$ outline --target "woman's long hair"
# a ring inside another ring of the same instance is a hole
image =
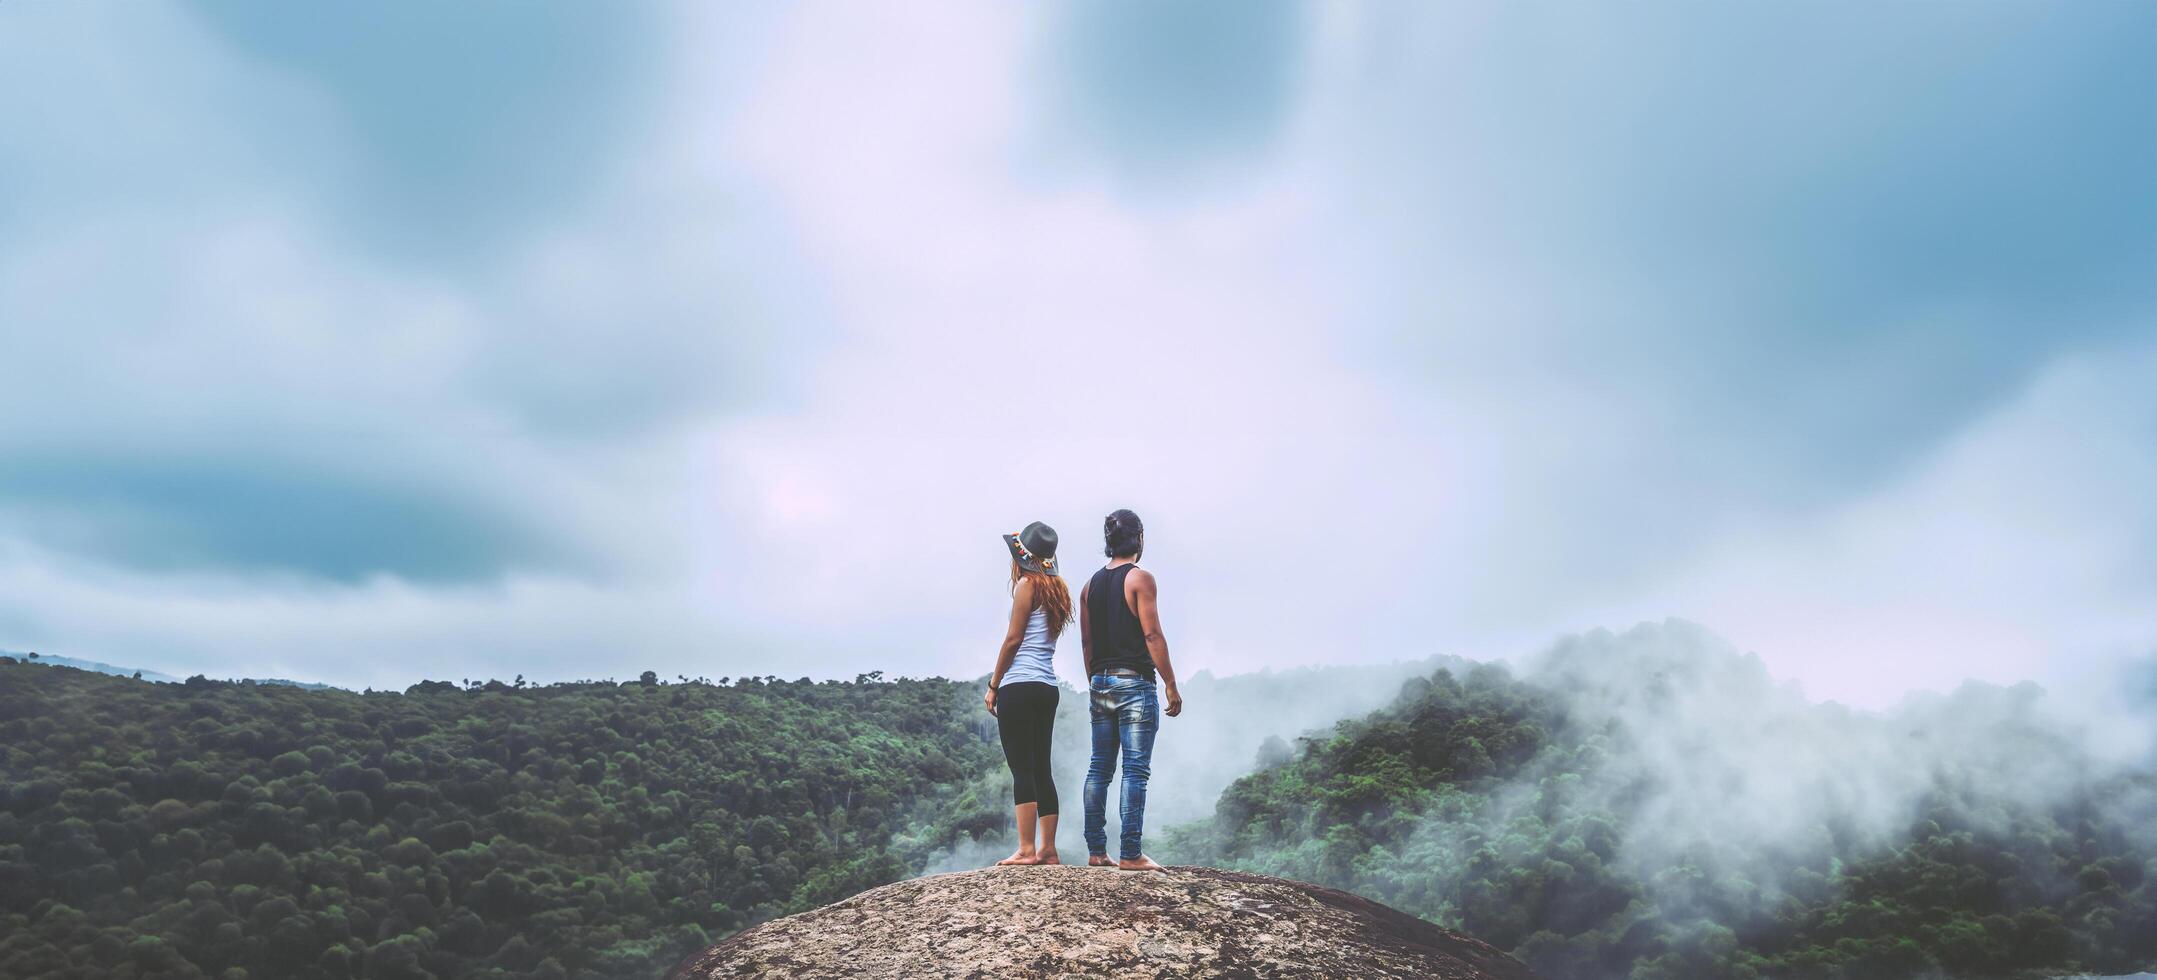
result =
[[[1049,635],[1052,641],[1059,637],[1062,630],[1073,618],[1073,604],[1068,589],[1060,576],[1024,569],[1014,560],[1011,565],[1011,587],[1014,592],[1017,584],[1023,579],[1031,583],[1033,608],[1045,611]]]

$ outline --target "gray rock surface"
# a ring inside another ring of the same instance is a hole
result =
[[[991,868],[917,879],[876,888],[839,903],[751,928],[679,964],[668,980],[779,976],[805,978],[1212,977],[1441,978],[1448,980],[1533,980],[1527,968],[1495,948],[1358,896],[1301,882],[1209,868],[1174,867],[1166,875],[1063,866]]]

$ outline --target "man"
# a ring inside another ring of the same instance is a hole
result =
[[[1104,526],[1108,564],[1094,574],[1081,595],[1080,620],[1084,660],[1089,678],[1093,752],[1084,789],[1084,834],[1092,866],[1108,866],[1104,798],[1120,750],[1122,756],[1120,855],[1113,865],[1122,870],[1147,871],[1166,870],[1142,853],[1141,842],[1151,753],[1162,711],[1156,692],[1156,677],[1167,700],[1165,713],[1174,718],[1183,708],[1157,611],[1157,585],[1152,574],[1136,566],[1145,545],[1143,526],[1135,513],[1124,508],[1107,516]]]

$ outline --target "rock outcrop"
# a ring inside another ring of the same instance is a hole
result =
[[[677,965],[668,980],[762,977],[834,978],[1199,977],[1445,978],[1449,980],[1533,980],[1528,969],[1496,948],[1355,895],[1290,880],[1207,868],[1175,867],[1166,875],[1063,866],[993,868],[917,879],[876,888],[839,903],[751,928]]]

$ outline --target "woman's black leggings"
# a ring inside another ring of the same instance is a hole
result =
[[[1014,805],[1036,803],[1038,817],[1058,815],[1058,799],[1050,764],[1052,734],[1059,697],[1058,686],[1040,682],[1013,682],[1000,687],[997,699],[997,722],[1003,750],[1013,777]]]

